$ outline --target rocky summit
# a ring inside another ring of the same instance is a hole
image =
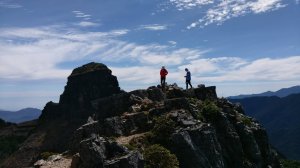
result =
[[[61,96],[59,103],[50,102],[46,104],[36,129],[28,137],[18,150],[3,162],[2,167],[57,167],[90,168],[102,167],[107,168],[174,168],[178,167],[185,168],[280,168],[281,166],[277,157],[277,153],[270,146],[265,129],[254,119],[245,115],[240,105],[234,104],[223,98],[218,98],[214,86],[207,87],[200,85],[196,88],[184,90],[175,84],[167,86],[163,89],[158,86],[152,86],[147,89],[128,92],[120,90],[117,79],[104,64],[90,63],[75,69],[69,77],[65,90]]]
[[[85,118],[92,115],[91,101],[99,98],[106,97],[111,95],[121,93],[120,88],[116,76],[113,76],[111,70],[107,68],[107,66],[103,64],[91,62],[78,68],[74,69],[70,76],[68,77],[68,81],[64,91],[60,97],[59,103],[48,102],[40,118],[47,120],[51,118],[63,117],[70,118]]]

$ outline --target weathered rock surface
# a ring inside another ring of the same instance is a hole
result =
[[[60,154],[56,155],[53,155],[48,158],[49,159],[43,160],[45,159],[38,160],[38,161],[34,163],[34,167],[37,168],[70,168],[71,166],[72,158],[63,156]]]
[[[172,147],[172,149],[180,161],[181,167],[198,168],[212,168],[225,167],[223,158],[222,153],[222,149],[218,141],[215,131],[213,127],[206,124],[202,124],[193,127],[180,130],[173,134],[171,139],[174,144]]]
[[[59,103],[48,102],[40,119],[40,124],[33,134],[28,139],[35,140],[38,145],[27,145],[31,143],[26,141],[20,149],[13,156],[24,161],[24,166],[32,166],[38,159],[40,153],[46,151],[63,152],[60,150],[68,150],[72,157],[71,168],[92,168],[96,167],[115,168],[140,168],[147,164],[147,160],[144,160],[143,151],[146,146],[158,143],[174,153],[179,161],[180,168],[281,168],[276,154],[269,145],[266,131],[255,119],[245,116],[241,106],[233,104],[224,99],[218,99],[215,86],[206,87],[202,84],[197,88],[184,90],[175,84],[166,86],[163,92],[159,87],[152,86],[147,89],[128,92],[121,92],[117,80],[106,66],[102,64],[90,63],[74,70],[68,79],[67,85]],[[165,118],[171,121],[172,129],[163,124],[157,126],[158,118]],[[24,155],[26,146],[31,150],[31,156],[26,159]],[[3,166],[11,165],[17,168],[20,164],[13,164],[13,158]],[[128,139],[121,143],[114,139]],[[162,131],[155,133],[154,129]],[[33,136],[41,137],[36,140]],[[154,137],[161,135],[165,137]]]
[[[156,117],[166,115],[170,117],[176,124],[176,128],[169,141],[171,145],[167,147],[178,157],[180,163],[180,167],[189,168],[203,167],[220,168],[228,168],[253,167],[262,168],[270,166],[275,168],[280,166],[277,156],[273,153],[268,141],[265,130],[253,119],[244,115],[242,110],[239,105],[235,105],[229,102],[225,99],[217,99],[215,91],[215,87],[207,87],[196,88],[193,90],[185,91],[172,86],[167,86],[166,93],[166,97],[160,97],[159,102],[149,98],[149,90],[137,90],[129,93],[112,96],[100,101],[94,101],[94,105],[102,107],[103,109],[96,108],[97,119],[102,122],[96,125],[101,129],[99,135],[104,137],[111,136],[124,136],[149,131],[154,125],[150,122]],[[198,116],[205,105],[204,101],[214,102],[218,107],[218,111],[208,119]],[[151,91],[156,90],[152,86]],[[119,103],[120,107],[114,107]],[[109,113],[110,108],[113,112]]]
[[[53,118],[58,118],[62,116],[69,118],[86,118],[92,114],[92,108],[91,101],[97,99],[109,96],[120,93],[120,88],[116,76],[113,76],[111,70],[107,68],[107,66],[103,64],[91,62],[75,69],[68,78],[67,84],[63,93],[60,97],[60,101],[56,104],[52,102],[47,103],[46,107],[44,109],[40,118],[46,120]]]
[[[86,139],[80,142],[79,154],[81,161],[78,166],[78,167],[89,168],[97,167],[114,168],[124,168],[128,167],[135,168],[140,168],[144,167],[143,158],[141,154],[137,151],[130,151],[126,148],[120,145],[119,145],[115,142],[111,142],[110,140],[100,137],[96,135],[92,135],[91,138]]]

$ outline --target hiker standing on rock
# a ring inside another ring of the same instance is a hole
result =
[[[164,67],[163,65],[160,71],[161,81],[161,85],[163,89],[165,87],[165,83],[166,77],[168,73],[169,72],[165,69],[165,65]]]
[[[189,84],[192,89],[191,80],[191,75],[190,71],[186,68],[185,67],[186,74],[185,79],[186,77],[186,90],[188,90],[188,86]]]

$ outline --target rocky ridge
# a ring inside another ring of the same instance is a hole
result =
[[[172,156],[173,161],[179,163],[179,167],[186,168],[249,168],[263,168],[268,167],[277,168],[281,167],[276,152],[271,149],[265,129],[254,119],[245,115],[241,107],[222,98],[218,98],[214,86],[207,87],[203,85],[186,91],[174,84],[166,86],[164,93],[159,86],[152,86],[147,89],[125,92],[120,90],[116,77],[112,76],[110,71],[104,64],[90,63],[74,70],[68,79],[67,85],[59,103],[50,102],[44,108],[39,127],[25,142],[22,147],[2,165],[9,167],[28,166],[45,167],[55,165],[56,161],[46,159],[37,161],[41,153],[47,151],[63,153],[59,157],[64,159],[71,158],[66,167],[91,168],[95,167],[116,168],[130,167],[134,168],[153,167],[153,162],[161,162],[162,167],[169,167],[168,163],[163,163],[163,159],[167,160],[168,157],[160,156],[153,161],[150,154],[158,151],[149,151],[150,147],[157,144],[165,150],[166,156]],[[24,146],[31,150],[33,156],[27,158],[23,155],[22,162],[16,163],[16,158],[21,158],[20,153],[25,153]],[[28,145],[37,139],[34,137],[43,137],[41,142],[32,146]],[[61,144],[60,150],[56,148],[54,144]],[[177,167],[175,163],[172,167]]]

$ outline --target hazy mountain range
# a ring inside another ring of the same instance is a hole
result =
[[[230,99],[231,102],[240,102],[244,109],[246,114],[255,118],[261,123],[262,123],[267,130],[270,141],[272,145],[273,145],[289,159],[300,159],[300,98],[300,94],[292,94],[283,98],[282,96],[288,93],[292,93],[293,90],[297,92],[298,86],[288,89],[282,89],[278,91],[272,93],[278,96],[260,96],[244,98],[234,99]],[[257,95],[263,95],[262,93]]]
[[[8,122],[18,123],[35,119],[39,117],[41,113],[41,110],[36,108],[26,108],[16,111],[12,111],[0,110],[0,118]]]
[[[270,91],[265,92],[257,94],[243,94],[235,96],[231,96],[227,98],[231,99],[240,99],[250,97],[255,97],[270,96],[285,97],[292,94],[299,93],[300,93],[300,86],[298,85],[299,86],[295,86],[287,88],[283,88],[279,90],[274,92]]]

